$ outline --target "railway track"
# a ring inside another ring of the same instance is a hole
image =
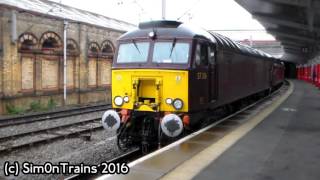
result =
[[[53,111],[44,113],[39,113],[27,115],[13,117],[3,118],[0,119],[0,128],[5,127],[16,125],[25,124],[42,121],[67,117],[78,115],[85,114],[93,112],[102,111],[106,110],[109,106],[108,104],[102,104],[100,105],[86,106],[82,107],[69,109],[57,111]]]
[[[83,120],[79,122],[72,123],[51,127],[32,131],[1,137],[0,138],[0,155],[4,154],[9,153],[14,150],[35,146],[48,143],[52,143],[53,141],[73,137],[81,137],[89,139],[91,136],[87,134],[98,130],[102,130],[103,128],[100,122],[101,118],[95,118]]]

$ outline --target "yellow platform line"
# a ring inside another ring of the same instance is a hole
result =
[[[294,87],[293,83],[289,81],[290,86],[286,93],[269,106],[250,119],[245,123],[228,134],[218,141],[202,151],[198,154],[190,158],[162,177],[161,179],[166,180],[177,180],[181,179],[185,180],[187,179],[191,179],[197,175],[202,170],[214,161],[229,148],[261,122],[288,98],[293,91]]]

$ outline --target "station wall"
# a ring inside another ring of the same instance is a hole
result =
[[[13,10],[7,7],[0,7],[0,101],[0,114],[6,114],[9,107],[17,108],[27,110],[32,103],[39,102],[44,106],[53,101],[57,106],[76,104],[86,104],[96,102],[110,102],[111,66],[116,40],[123,32],[76,22],[69,22],[67,32],[67,86],[68,92],[66,104],[64,104],[63,97],[63,34],[64,24],[63,20],[38,14],[22,11]],[[16,17],[16,34],[17,39],[13,41],[12,18],[13,13]]]
[[[2,104],[1,100],[3,96],[3,90],[2,92],[3,86],[3,80],[2,75],[3,77],[3,39],[2,41],[3,37],[2,31],[3,33],[3,28],[4,28],[2,23],[2,19],[0,19],[0,115],[2,112]],[[1,18],[3,13],[1,10],[0,12],[0,16]]]

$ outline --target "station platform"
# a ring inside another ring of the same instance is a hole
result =
[[[190,178],[200,180],[216,180],[254,179],[265,180],[282,179],[299,180],[303,179],[314,180],[320,180],[320,91],[314,86],[305,82],[296,80],[290,80],[295,85],[292,94],[275,110],[270,114],[259,124],[219,156],[211,162],[203,169],[199,172],[195,174],[190,174],[186,170],[184,175],[174,172],[180,169],[187,169],[187,167],[178,167],[162,178],[165,179],[177,179]],[[193,162],[195,166],[199,166],[198,162]],[[209,160],[211,155],[208,155]]]
[[[254,179],[261,180],[285,179],[296,180],[306,179],[311,180],[316,180],[320,179],[320,90],[314,86],[303,81],[295,80],[290,80],[290,86],[271,98],[255,108],[249,109],[233,119],[231,118],[216,126],[209,127],[203,131],[180,140],[159,150],[129,164],[130,171],[128,175],[103,176],[97,179],[107,179],[154,179],[177,180],[183,179],[216,180]]]

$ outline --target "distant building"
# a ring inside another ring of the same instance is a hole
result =
[[[67,104],[84,104],[101,101],[110,102],[109,95],[110,94],[111,74],[110,70],[117,38],[125,32],[135,27],[134,25],[89,12],[70,7],[46,0],[0,0],[0,114],[5,113],[9,106],[25,109],[28,109],[32,103],[39,102],[44,106],[50,102],[54,102],[58,105],[63,105],[63,42],[64,20],[68,21],[67,32],[67,88],[68,94]]]

